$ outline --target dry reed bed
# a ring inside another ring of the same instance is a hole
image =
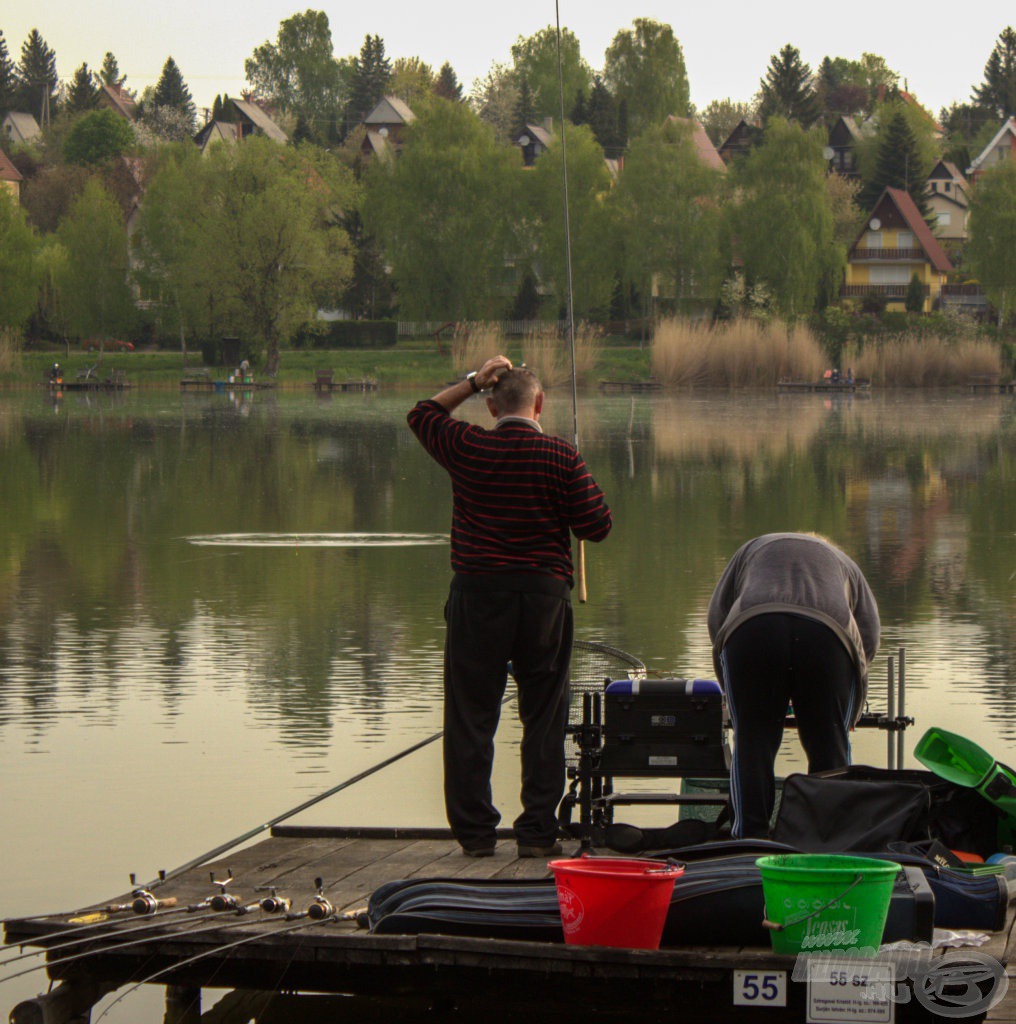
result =
[[[855,377],[866,378],[883,385],[907,387],[952,385],[966,383],[969,378],[979,376],[999,376],[1002,371],[1001,353],[997,345],[987,341],[970,339],[951,341],[935,338],[924,339],[911,336],[903,336],[880,345],[869,345],[860,351],[850,345],[844,350],[843,365],[852,367]]]
[[[782,378],[814,380],[820,377],[826,364],[821,345],[810,329],[802,326],[788,327],[785,323],[776,321],[766,324],[754,320],[742,319],[716,323],[672,319],[661,321],[655,331],[652,352],[652,372],[664,384],[675,386],[727,386],[774,385]]]

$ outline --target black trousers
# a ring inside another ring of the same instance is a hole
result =
[[[564,737],[568,714],[568,683],[573,631],[572,608],[569,599],[546,593],[453,589],[446,605],[444,741],[445,802],[448,821],[456,838],[467,849],[493,845],[500,815],[493,803],[490,781],[495,739],[510,661],[518,692],[518,710],[523,729],[521,748],[521,813],[513,824],[518,842],[540,846],[553,842],[557,833],[556,809],[565,787]]]
[[[795,614],[771,613],[749,619],[731,634],[720,655],[723,683],[734,728],[734,748],[731,772],[732,836],[737,837],[767,837],[775,799],[774,764],[782,738],[789,702],[793,704],[800,739],[808,759],[809,773],[841,767],[850,763],[849,731],[855,714],[859,690],[853,659],[835,633],[823,624]]]

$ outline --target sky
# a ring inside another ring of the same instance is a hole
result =
[[[944,105],[968,101],[1002,29],[1016,21],[1011,3],[983,0],[970,10],[934,3],[916,6],[875,0],[854,0],[849,5],[818,4],[804,0],[731,0],[686,4],[646,2],[621,14],[616,5],[596,0],[559,0],[561,24],[578,36],[583,56],[594,69],[602,68],[604,53],[618,31],[630,27],[633,17],[647,17],[671,25],[684,51],[693,103],[701,110],[713,99],[750,100],[773,55],[790,42],[814,70],[825,55],[856,59],[865,51],[882,55],[920,101],[936,115]],[[129,87],[139,92],[156,82],[168,55],[175,59],[198,107],[209,107],[217,93],[238,95],[245,85],[244,62],[261,43],[275,41],[280,22],[307,7],[289,0],[97,0],[5,0],[0,7],[0,24],[11,56],[16,62],[26,35],[36,27],[56,54],[59,77],[69,80],[82,61],[97,70],[107,50],[115,54]],[[328,14],[336,57],[356,55],[366,33],[382,36],[389,59],[417,56],[436,70],[450,60],[466,92],[497,63],[509,63],[511,43],[555,23],[554,0],[517,0],[489,3],[461,0],[384,0],[342,5],[327,1],[307,5]]]

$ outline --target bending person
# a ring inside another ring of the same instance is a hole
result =
[[[744,544],[731,559],[716,586],[707,612],[715,669],[723,686],[735,733],[731,776],[732,834],[735,838],[767,836],[775,799],[774,763],[780,746],[788,703],[792,703],[810,773],[850,764],[849,731],[863,710],[867,689],[867,668],[879,646],[880,622],[876,601],[859,567],[838,547],[815,534],[784,533],[763,535]]]

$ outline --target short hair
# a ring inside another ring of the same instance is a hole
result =
[[[500,414],[511,414],[534,406],[537,398],[542,392],[542,387],[534,371],[524,366],[519,366],[505,372],[499,377],[491,392]]]

